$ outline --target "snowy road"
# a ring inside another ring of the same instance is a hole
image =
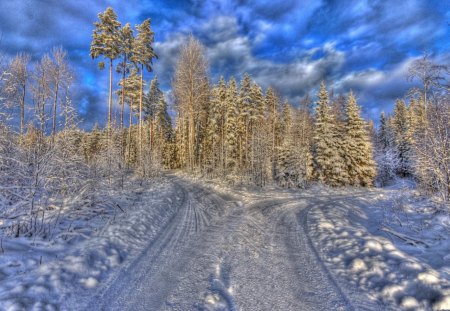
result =
[[[308,209],[314,205],[314,198],[286,193],[273,197],[270,192],[245,196],[241,193],[230,195],[220,193],[175,177],[170,177],[176,188],[171,199],[177,211],[160,233],[137,258],[100,289],[86,309],[115,310],[351,310],[355,308],[340,288],[321,261],[308,236],[305,224]]]

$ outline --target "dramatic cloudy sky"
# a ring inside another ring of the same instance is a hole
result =
[[[411,86],[405,77],[409,64],[424,51],[429,51],[438,62],[450,64],[450,0],[309,0],[257,1],[235,0],[228,1],[218,0],[165,0],[85,0],[0,0],[0,27],[1,35],[0,50],[10,55],[23,51],[30,52],[35,60],[56,45],[61,45],[69,51],[71,62],[77,74],[77,84],[74,90],[75,101],[87,125],[96,122],[104,123],[107,102],[108,72],[97,70],[97,61],[89,58],[89,48],[93,26],[98,13],[112,5],[123,24],[129,22],[134,26],[150,16],[156,39],[155,48],[159,56],[154,69],[165,91],[170,91],[170,83],[178,51],[190,33],[199,38],[206,48],[212,82],[216,82],[220,75],[241,77],[244,72],[250,73],[254,80],[263,86],[273,86],[282,97],[287,97],[294,105],[307,91],[314,95],[321,80],[325,80],[334,92],[346,92],[353,89],[363,106],[365,116],[376,117],[382,109],[388,110],[395,98],[402,97],[406,89]]]

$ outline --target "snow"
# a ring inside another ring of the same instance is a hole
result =
[[[333,200],[332,195],[327,203],[312,209],[308,215],[308,225],[315,244],[325,263],[352,300],[365,300],[374,299],[387,308],[410,310],[441,310],[448,309],[447,298],[450,293],[450,283],[449,264],[446,260],[450,247],[448,219],[449,215],[447,211],[438,210],[436,204],[430,199],[418,195],[412,186],[404,187],[404,180],[401,185],[394,185],[386,189],[372,189],[360,194],[343,189],[341,195],[345,199]],[[364,293],[364,298],[356,297],[354,290]]]
[[[52,242],[37,239],[11,238],[3,240],[4,253],[0,257],[0,310],[92,310],[97,309],[120,310],[400,310],[444,310],[450,308],[449,215],[436,209],[433,200],[418,195],[413,188],[366,189],[360,188],[331,188],[316,186],[306,190],[282,189],[272,185],[264,188],[228,184],[223,182],[190,178],[183,174],[173,174],[148,183],[134,183],[124,192],[113,194],[110,199],[119,202],[124,212],[104,219],[88,226],[80,220],[77,225],[85,234],[74,239],[58,239]]]
[[[37,241],[31,242],[24,239],[13,239],[5,240],[3,245],[5,252],[0,258],[0,275],[4,276],[0,288],[0,310],[20,309],[57,308],[62,305],[70,309],[77,305],[82,304],[83,298],[90,295],[92,291],[113,276],[116,267],[123,267],[129,264],[130,260],[139,253],[141,248],[154,238],[175,211],[176,205],[170,205],[166,197],[171,197],[176,201],[178,193],[173,185],[162,179],[140,186],[133,184],[134,190],[129,192],[129,196],[122,197],[122,193],[118,193],[113,199],[125,207],[125,213],[112,219],[105,220],[103,227],[97,227],[95,231],[89,233],[90,237],[77,243],[72,242],[66,243],[62,240],[57,241],[52,245],[45,245],[46,241]],[[136,196],[139,192],[140,201],[136,202]],[[84,227],[81,221],[78,226]]]

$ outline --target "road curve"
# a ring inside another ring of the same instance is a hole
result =
[[[169,177],[174,185],[173,204],[177,211],[160,233],[142,252],[110,282],[98,291],[85,308],[91,310],[283,310],[354,310],[353,306],[321,261],[308,236],[305,219],[308,208],[312,207],[307,197],[284,196],[279,198],[266,196],[245,201],[238,196],[224,195],[177,177]]]

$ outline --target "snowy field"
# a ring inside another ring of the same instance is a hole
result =
[[[121,193],[112,193],[109,198],[121,208],[102,216],[73,220],[72,230],[53,230],[61,237],[50,239],[3,238],[0,259],[0,310],[441,310],[450,309],[450,216],[429,199],[417,195],[414,190],[401,187],[386,189],[345,188],[333,189],[315,186],[307,190],[288,190],[275,187],[257,188],[196,180],[180,175],[170,175],[151,182],[128,184]],[[61,229],[71,217],[61,214]]]

